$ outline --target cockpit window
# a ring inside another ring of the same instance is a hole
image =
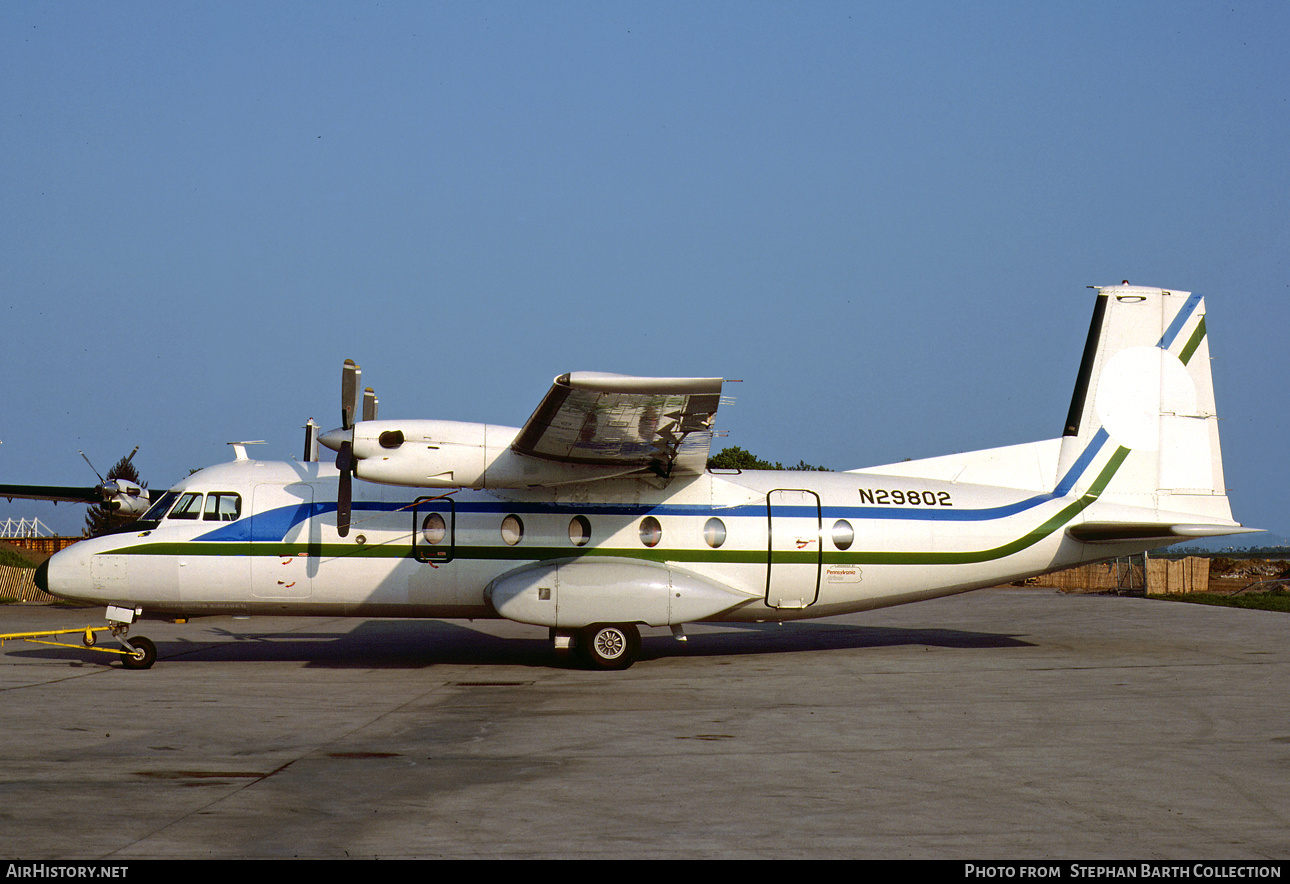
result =
[[[207,521],[222,521],[226,522],[235,521],[240,515],[241,499],[239,493],[215,492],[207,495],[203,519]]]
[[[169,519],[182,519],[195,520],[200,517],[203,494],[191,492],[184,494],[169,514]]]
[[[178,496],[178,492],[171,491],[167,491],[156,501],[150,506],[148,510],[141,518],[141,520],[159,521],[165,514],[168,509]]]

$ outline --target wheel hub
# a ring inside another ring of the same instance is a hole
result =
[[[616,629],[603,629],[594,638],[595,647],[598,653],[607,659],[614,659],[622,655],[626,648],[626,641],[624,635]]]

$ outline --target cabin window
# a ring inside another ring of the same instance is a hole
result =
[[[169,518],[176,519],[196,520],[200,517],[203,494],[190,492],[182,495],[177,503],[170,513]]]
[[[414,503],[411,526],[414,558],[420,562],[438,565],[452,561],[455,553],[455,540],[454,536],[455,512],[453,501],[448,497],[419,497]]]
[[[517,544],[522,540],[524,533],[524,528],[522,520],[516,515],[510,514],[504,518],[501,524],[501,535],[504,542],[508,545],[513,546]]]
[[[589,541],[591,537],[591,527],[588,519],[585,516],[579,515],[570,520],[568,531],[569,540],[572,544],[580,547],[586,545]]]
[[[854,541],[854,530],[851,524],[846,520],[839,519],[835,522],[832,528],[832,539],[836,548],[840,550],[848,550]]]
[[[235,493],[212,493],[207,496],[203,519],[207,521],[235,521],[240,517],[241,500],[240,495]]]
[[[422,523],[421,529],[422,537],[428,545],[438,545],[444,540],[447,530],[445,521],[439,513],[432,512],[427,515]]]
[[[641,520],[639,531],[641,542],[647,547],[655,547],[661,540],[662,532],[661,525],[655,517],[651,516],[647,516]]]
[[[721,519],[715,517],[708,519],[705,524],[703,532],[705,542],[712,548],[719,548],[724,544],[727,535],[725,525]]]

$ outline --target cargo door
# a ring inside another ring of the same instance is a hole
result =
[[[285,486],[264,484],[255,486],[251,549],[252,591],[256,599],[308,599],[312,593],[312,580],[319,568],[321,527],[313,511],[313,486],[307,483],[301,482]]]

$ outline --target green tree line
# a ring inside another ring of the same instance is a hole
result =
[[[795,466],[785,467],[780,463],[766,461],[737,446],[728,446],[709,459],[707,465],[709,469],[773,470],[814,471],[831,471],[829,467],[811,465],[802,460]]]

